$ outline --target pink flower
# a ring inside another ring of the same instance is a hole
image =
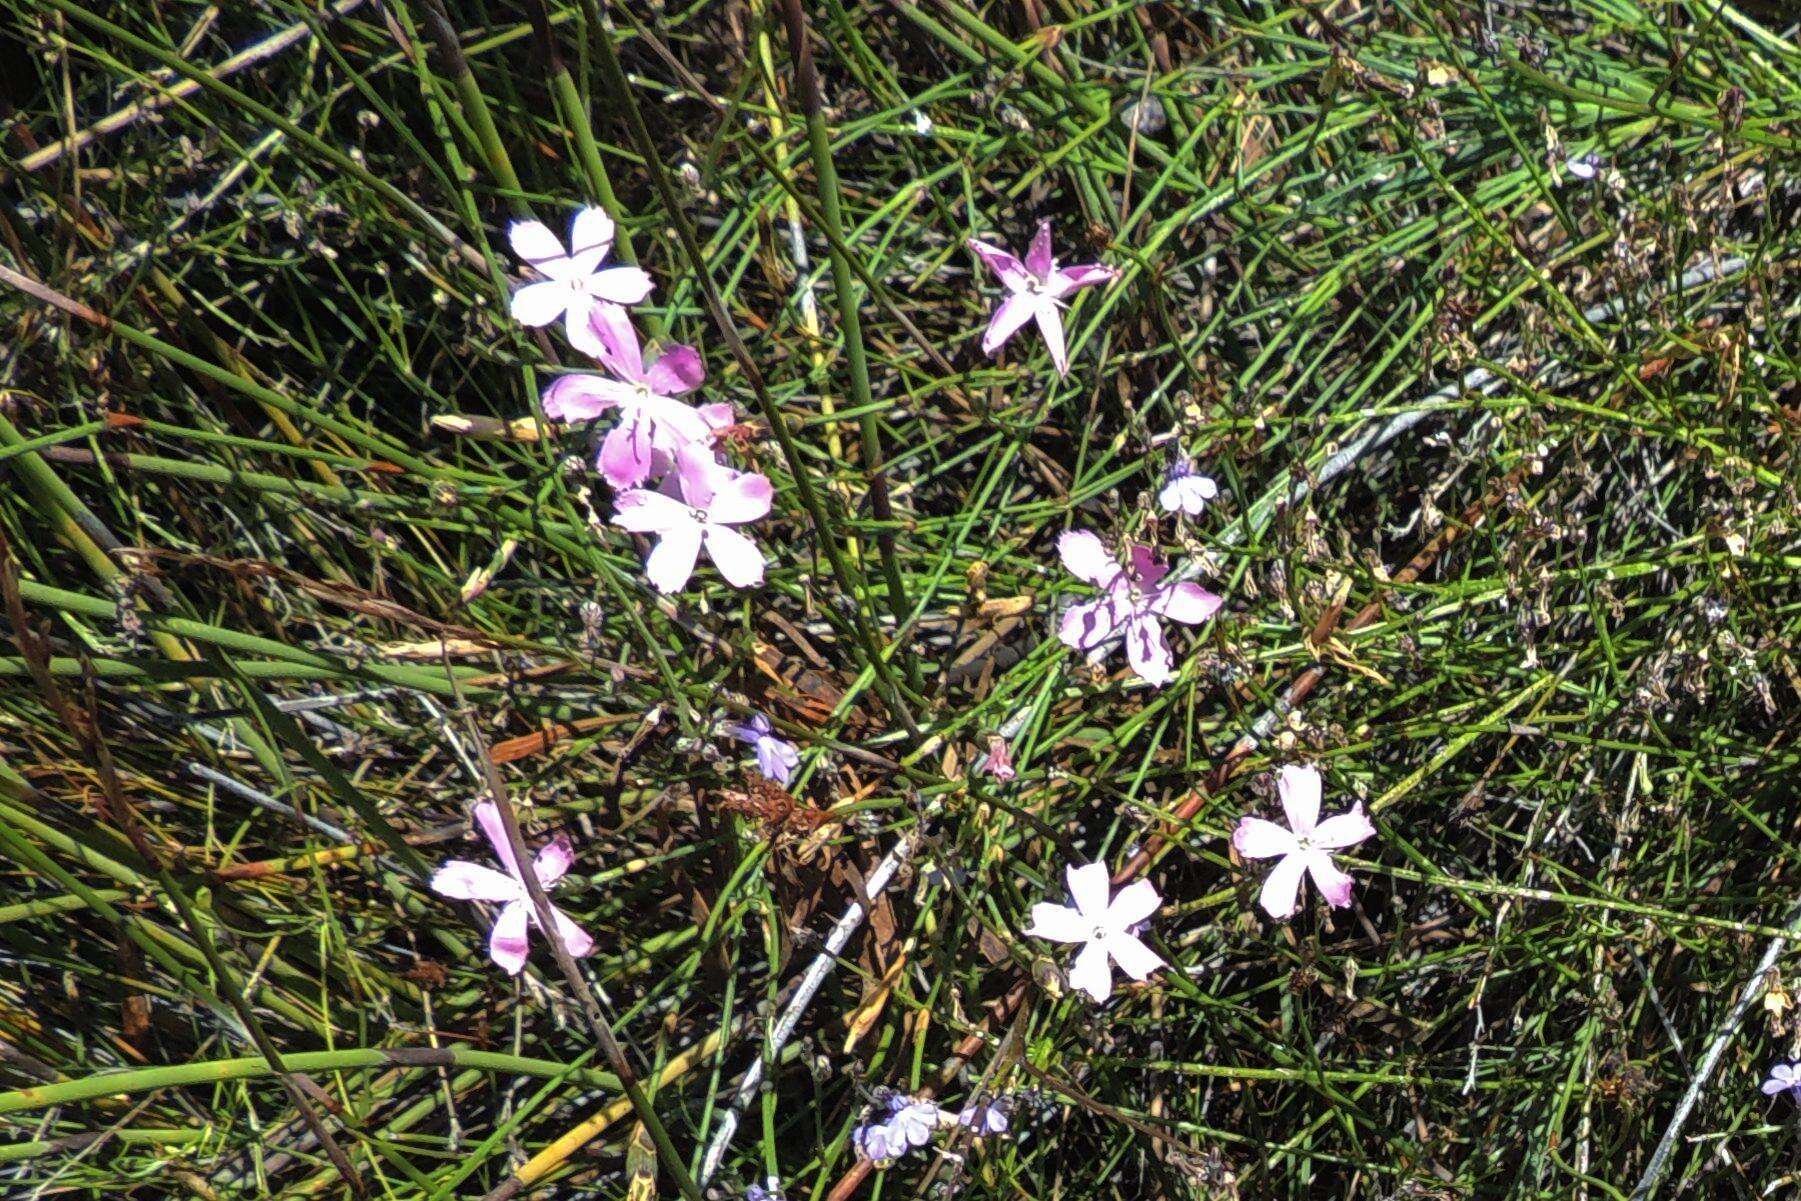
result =
[[[714,430],[732,424],[733,412],[727,403],[696,408],[674,398],[697,388],[706,376],[696,349],[683,344],[671,344],[647,368],[637,333],[629,320],[608,321],[597,311],[590,315],[590,330],[599,348],[596,356],[613,378],[589,374],[567,374],[550,383],[543,395],[543,408],[550,419],[569,422],[591,420],[610,410],[619,410],[619,421],[608,434],[598,456],[598,468],[614,488],[630,488],[670,472],[677,450],[690,443],[709,444]]]
[[[1173,513],[1181,512],[1191,516],[1198,516],[1209,502],[1218,495],[1218,487],[1214,480],[1197,472],[1185,457],[1178,456],[1170,466],[1158,498],[1160,507],[1166,512]]]
[[[1129,565],[1122,567],[1094,533],[1074,530],[1061,535],[1057,546],[1063,563],[1069,571],[1102,591],[1100,598],[1071,606],[1063,616],[1058,636],[1066,645],[1099,658],[1115,635],[1124,635],[1129,663],[1139,676],[1157,687],[1173,678],[1173,660],[1161,627],[1161,618],[1193,625],[1207,621],[1222,605],[1222,598],[1191,582],[1165,581],[1168,569],[1149,546],[1129,545]]]
[[[507,974],[518,975],[527,960],[529,926],[538,922],[495,804],[485,801],[475,805],[474,816],[504,868],[504,873],[478,864],[456,860],[445,862],[433,876],[429,884],[436,893],[453,899],[483,901],[502,905],[489,936],[489,955]],[[537,853],[532,868],[546,891],[567,873],[575,860],[568,840],[559,835]],[[584,957],[593,950],[594,940],[561,911],[553,908],[558,933],[571,956]]]
[[[529,327],[545,326],[563,316],[570,344],[598,358],[600,348],[589,321],[593,315],[612,323],[624,323],[624,306],[642,302],[654,287],[647,273],[636,267],[600,268],[614,240],[615,224],[604,210],[589,206],[578,211],[571,220],[567,249],[550,229],[536,220],[516,221],[509,226],[508,238],[516,255],[546,279],[521,286],[511,296],[511,312],[514,319]]]
[[[1067,374],[1067,359],[1061,311],[1063,298],[1084,287],[1109,282],[1118,275],[1113,268],[1097,263],[1058,269],[1051,248],[1050,220],[1041,221],[1023,265],[1012,253],[972,237],[967,244],[999,278],[1009,293],[994,312],[982,342],[983,351],[992,356],[1028,319],[1036,321],[1059,375]]]
[[[988,752],[974,764],[972,770],[978,773],[988,772],[997,782],[1006,783],[1016,779],[1016,772],[1011,759],[1009,743],[1001,734],[991,734],[988,739]]]
[[[1263,819],[1243,816],[1231,839],[1234,847],[1244,858],[1280,858],[1261,889],[1260,904],[1273,919],[1284,920],[1295,912],[1303,874],[1310,874],[1323,896],[1336,908],[1350,905],[1354,880],[1338,869],[1328,851],[1355,846],[1377,833],[1358,803],[1348,812],[1318,822],[1322,790],[1321,776],[1313,766],[1284,766],[1278,778],[1278,792],[1288,820],[1288,829]]]
[[[1032,907],[1032,922],[1022,933],[1059,942],[1084,944],[1067,976],[1071,987],[1087,993],[1098,1004],[1108,999],[1112,990],[1111,963],[1116,963],[1130,978],[1142,982],[1166,963],[1137,937],[1132,928],[1150,919],[1162,902],[1151,882],[1139,880],[1111,896],[1110,876],[1104,862],[1066,868],[1066,878],[1075,907],[1039,902]]]
[[[690,442],[675,454],[681,499],[646,489],[632,489],[619,494],[612,522],[629,531],[660,535],[645,564],[646,577],[654,587],[666,594],[680,590],[690,577],[703,544],[721,575],[736,588],[747,588],[762,582],[765,560],[753,540],[732,527],[757,520],[770,512],[773,486],[763,475],[738,472],[717,462],[709,449]]]

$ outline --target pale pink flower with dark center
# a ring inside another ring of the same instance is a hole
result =
[[[542,397],[545,415],[556,421],[589,421],[616,408],[619,418],[602,443],[597,466],[613,488],[631,488],[667,474],[673,467],[677,450],[690,443],[710,444],[714,430],[730,425],[734,416],[728,403],[695,407],[675,398],[697,388],[706,376],[700,357],[694,347],[672,343],[647,367],[637,333],[629,320],[613,323],[594,313],[589,323],[599,350],[596,357],[613,378],[585,373],[560,376],[547,387]]]
[[[770,481],[762,475],[738,472],[718,462],[707,447],[691,442],[677,451],[675,464],[681,499],[650,489],[632,489],[619,494],[612,522],[630,531],[658,535],[659,540],[645,562],[646,579],[663,594],[679,591],[690,578],[702,546],[727,582],[738,588],[752,587],[763,580],[765,559],[753,540],[733,527],[758,520],[770,511],[773,491]]]
[[[1133,929],[1148,920],[1161,905],[1161,899],[1150,881],[1139,880],[1112,896],[1109,873],[1104,862],[1066,868],[1066,878],[1075,907],[1039,902],[1032,907],[1031,924],[1022,933],[1059,942],[1084,944],[1067,976],[1071,987],[1087,993],[1096,1003],[1105,1002],[1112,992],[1112,963],[1116,963],[1130,978],[1142,982],[1166,963],[1137,937]]]
[[[453,899],[481,901],[502,905],[491,929],[488,951],[493,961],[509,974],[518,974],[524,967],[528,952],[528,929],[539,921],[504,830],[497,806],[486,800],[475,805],[475,818],[505,871],[454,859],[443,864],[431,878],[430,887],[439,894]],[[539,883],[547,890],[568,873],[575,859],[568,839],[560,835],[539,850],[532,864]],[[594,939],[559,909],[552,908],[558,933],[571,956],[582,957],[593,951]]]
[[[511,296],[511,314],[522,324],[538,328],[563,317],[570,344],[597,358],[601,350],[589,319],[598,315],[604,323],[617,324],[625,322],[624,307],[644,301],[654,286],[647,272],[632,266],[601,268],[615,237],[615,224],[608,214],[597,206],[579,209],[571,221],[567,248],[547,226],[535,220],[514,221],[508,228],[508,239],[516,255],[546,279],[521,286]]]
[[[1067,570],[1102,591],[1099,598],[1071,606],[1062,617],[1059,635],[1064,644],[1098,658],[1117,634],[1123,636],[1131,666],[1148,683],[1159,686],[1173,677],[1173,660],[1161,627],[1162,618],[1193,625],[1205,622],[1222,606],[1222,598],[1191,582],[1166,581],[1168,568],[1151,547],[1130,544],[1128,564],[1123,567],[1092,532],[1071,530],[1060,537],[1057,548]]]
[[[1059,269],[1052,254],[1050,220],[1042,220],[1023,263],[1009,251],[972,237],[968,245],[998,277],[1009,293],[994,312],[982,341],[982,350],[991,356],[1029,320],[1035,320],[1060,375],[1067,374],[1068,366],[1061,309],[1064,298],[1081,288],[1106,283],[1117,277],[1117,270],[1097,262]]]
[[[1264,882],[1259,902],[1272,919],[1287,919],[1296,911],[1303,874],[1310,875],[1326,900],[1336,908],[1350,905],[1354,881],[1336,866],[1329,852],[1357,845],[1377,833],[1358,803],[1349,812],[1319,821],[1323,780],[1314,767],[1289,765],[1282,768],[1278,778],[1278,793],[1288,821],[1288,829],[1262,818],[1243,816],[1231,839],[1234,847],[1244,858],[1281,858]]]

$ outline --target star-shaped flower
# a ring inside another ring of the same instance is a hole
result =
[[[998,277],[1009,293],[994,311],[982,342],[983,351],[992,356],[1029,320],[1036,321],[1059,375],[1067,375],[1068,366],[1061,309],[1064,298],[1081,288],[1109,282],[1119,274],[1112,268],[1098,262],[1059,269],[1052,252],[1049,219],[1041,222],[1023,263],[1009,251],[978,239],[968,239],[968,246]]]
[[[1303,874],[1309,875],[1331,906],[1344,907],[1350,904],[1354,880],[1336,866],[1329,851],[1355,846],[1377,833],[1358,803],[1349,812],[1318,821],[1322,792],[1321,774],[1312,766],[1284,766],[1278,777],[1278,793],[1289,823],[1288,829],[1262,818],[1243,816],[1231,842],[1240,855],[1249,858],[1281,857],[1261,888],[1260,904],[1273,919],[1287,919],[1296,911]]]
[[[678,592],[689,580],[703,546],[720,573],[733,587],[748,588],[763,580],[765,561],[755,542],[734,527],[763,518],[771,508],[772,486],[765,476],[736,471],[716,461],[711,451],[693,442],[676,453],[680,499],[649,489],[632,489],[619,494],[612,522],[630,531],[657,534],[660,540],[645,561],[645,577],[662,593]]]
[[[1128,565],[1123,568],[1095,534],[1085,531],[1070,531],[1059,537],[1058,550],[1067,570],[1102,591],[1100,598],[1071,606],[1063,615],[1058,636],[1062,642],[1095,658],[1104,655],[1115,634],[1123,635],[1130,665],[1146,682],[1159,686],[1174,677],[1173,660],[1160,624],[1164,618],[1187,624],[1199,624],[1209,619],[1223,603],[1222,598],[1191,582],[1166,581],[1167,565],[1147,546],[1131,545]]]
[[[489,953],[494,962],[509,974],[518,975],[526,962],[528,951],[528,929],[539,922],[495,805],[485,800],[475,806],[474,816],[505,872],[461,860],[446,861],[431,878],[430,887],[439,894],[453,899],[483,901],[502,905],[489,936]],[[537,853],[532,865],[539,882],[547,891],[569,871],[575,859],[568,840],[559,835]],[[552,908],[559,936],[572,956],[583,957],[593,951],[594,939],[558,909]]]
[[[570,343],[586,353],[599,358],[601,347],[592,330],[591,317],[598,313],[603,321],[616,324],[625,322],[624,307],[644,301],[654,286],[649,274],[634,266],[600,268],[614,240],[615,223],[603,209],[589,206],[578,211],[571,220],[567,248],[547,226],[535,220],[514,221],[508,228],[508,239],[516,255],[545,278],[519,287],[512,295],[510,309],[515,320],[532,327],[548,325],[562,316]]]
[[[1067,976],[1071,987],[1087,993],[1096,1003],[1105,1002],[1112,992],[1112,963],[1133,979],[1142,982],[1166,963],[1137,937],[1132,928],[1148,920],[1162,902],[1152,883],[1140,879],[1111,897],[1110,877],[1104,862],[1066,868],[1066,878],[1075,907],[1039,902],[1032,907],[1032,922],[1022,933],[1059,942],[1084,944]]]

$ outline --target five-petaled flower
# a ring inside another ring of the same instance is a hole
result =
[[[1171,463],[1159,494],[1159,504],[1165,512],[1198,516],[1209,502],[1217,496],[1218,488],[1215,480],[1197,471],[1186,457],[1179,456]]]
[[[1309,874],[1327,901],[1336,908],[1350,905],[1354,880],[1335,865],[1329,852],[1355,846],[1377,833],[1358,803],[1347,813],[1318,821],[1323,783],[1318,770],[1310,766],[1288,765],[1280,771],[1277,788],[1288,822],[1288,829],[1267,820],[1248,816],[1242,818],[1232,837],[1232,846],[1247,859],[1281,857],[1261,887],[1260,904],[1273,919],[1286,919],[1296,911],[1303,874]]]
[[[640,268],[629,266],[601,268],[614,239],[615,223],[603,209],[586,206],[571,219],[567,248],[547,226],[533,219],[512,222],[507,235],[516,256],[546,278],[520,286],[510,298],[513,319],[531,327],[546,326],[562,316],[570,344],[598,358],[602,350],[590,320],[597,316],[605,324],[625,324],[624,307],[644,301],[654,287],[650,276]]]
[[[1801,1104],[1801,1063],[1779,1063],[1771,1067],[1768,1077],[1762,1083],[1761,1090],[1765,1096],[1772,1096],[1786,1092],[1794,1100]]]
[[[793,744],[776,736],[769,719],[759,712],[753,715],[747,722],[730,724],[726,728],[727,733],[752,746],[759,770],[764,777],[778,784],[787,785],[800,761],[799,751]]]
[[[853,1130],[852,1142],[858,1153],[879,1167],[885,1167],[909,1152],[930,1142],[938,1126],[955,1124],[957,1118],[929,1100],[898,1093],[889,1093],[879,1100],[876,1113]]]
[[[1062,618],[1059,635],[1064,644],[1100,658],[1115,635],[1123,635],[1131,668],[1148,683],[1159,686],[1174,677],[1173,660],[1161,627],[1161,618],[1193,625],[1207,621],[1220,607],[1223,599],[1194,583],[1165,580],[1168,568],[1149,546],[1131,545],[1128,564],[1122,567],[1094,533],[1074,530],[1060,536],[1058,547],[1063,564],[1073,574],[1103,591],[1096,600],[1071,605]]]
[[[1141,982],[1165,965],[1163,960],[1137,937],[1132,928],[1149,919],[1162,903],[1152,883],[1139,879],[1111,897],[1110,877],[1104,862],[1066,868],[1066,878],[1075,907],[1039,902],[1032,907],[1031,924],[1022,933],[1058,942],[1084,944],[1067,976],[1070,984],[1099,1003],[1107,1000],[1112,990],[1112,962],[1130,977]]]
[[[542,398],[545,415],[557,421],[586,421],[617,408],[620,418],[604,439],[598,458],[598,468],[614,489],[632,488],[669,473],[678,450],[691,443],[710,445],[714,431],[733,424],[733,413],[729,403],[695,407],[675,398],[696,389],[706,377],[699,353],[691,346],[672,343],[647,367],[639,339],[630,321],[606,321],[597,310],[590,318],[590,331],[599,349],[596,357],[611,375],[571,374],[559,377],[546,388]]]
[[[444,862],[433,876],[429,886],[439,894],[453,899],[483,901],[502,905],[490,933],[489,955],[507,973],[516,975],[523,969],[528,953],[528,929],[539,922],[496,807],[490,800],[475,805],[474,816],[505,870],[501,872],[479,864],[456,860]],[[569,841],[560,834],[537,853],[533,860],[533,871],[546,891],[567,873],[575,860]],[[595,945],[592,938],[561,911],[552,907],[558,933],[571,956],[589,955]]]
[[[1036,321],[1059,375],[1067,374],[1068,366],[1061,309],[1064,298],[1082,288],[1111,281],[1118,275],[1114,269],[1098,262],[1059,269],[1051,249],[1050,220],[1042,220],[1023,263],[1009,251],[972,237],[967,245],[998,277],[1009,293],[993,312],[982,342],[982,350],[991,356],[1030,319]]]
[[[663,594],[679,591],[690,578],[702,545],[726,581],[739,589],[754,586],[763,580],[765,559],[753,540],[732,527],[758,520],[770,511],[772,495],[771,481],[759,474],[738,472],[718,462],[708,448],[691,442],[677,452],[676,463],[681,499],[648,489],[632,489],[619,494],[612,522],[628,531],[657,534],[660,539],[645,561],[646,579]]]

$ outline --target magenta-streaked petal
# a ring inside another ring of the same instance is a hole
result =
[[[563,878],[573,865],[575,858],[571,844],[567,837],[558,835],[540,849],[533,860],[533,869],[541,885],[547,888]]]
[[[1056,266],[1052,248],[1051,220],[1043,219],[1039,224],[1027,252],[1024,262],[1026,270],[1042,282],[1048,282]]]
[[[1167,964],[1162,959],[1134,934],[1123,932],[1110,934],[1103,942],[1104,948],[1124,973],[1136,981],[1142,982]]]
[[[1086,993],[1096,1004],[1105,1002],[1112,993],[1111,964],[1106,947],[1098,940],[1087,943],[1077,955],[1068,976],[1068,981],[1073,989]]]
[[[572,294],[564,283],[552,280],[526,284],[513,291],[510,302],[510,311],[513,319],[528,327],[541,327],[552,323],[565,314]]]
[[[1179,582],[1164,588],[1152,601],[1153,612],[1175,621],[1192,625],[1201,624],[1213,616],[1223,604],[1223,598],[1191,582]]]
[[[1057,545],[1060,559],[1066,569],[1078,578],[1099,588],[1106,588],[1114,582],[1121,570],[1120,566],[1097,535],[1087,530],[1071,530],[1060,535]]]
[[[505,830],[497,807],[492,801],[481,801],[474,806],[474,818],[508,875],[516,878],[518,874],[518,865],[506,836]]]
[[[714,565],[726,581],[737,588],[749,588],[761,583],[764,577],[765,559],[753,540],[736,530],[723,525],[707,525],[704,536],[707,552]]]
[[[1106,920],[1111,893],[1110,873],[1103,861],[1084,865],[1071,865],[1066,868],[1066,880],[1077,909],[1098,926]]]
[[[1031,318],[1037,307],[1036,297],[1028,293],[1015,293],[1005,298],[995,309],[983,337],[981,345],[983,352],[991,356],[996,354],[1006,341]]]
[[[1335,907],[1346,907],[1350,905],[1354,886],[1353,879],[1337,867],[1330,856],[1324,850],[1314,849],[1305,852],[1304,856],[1308,872],[1328,903]]]
[[[1119,274],[1112,268],[1100,263],[1090,263],[1058,269],[1053,273],[1046,292],[1054,298],[1061,299],[1082,288],[1109,283]]]
[[[1377,831],[1363,811],[1361,804],[1356,804],[1349,812],[1329,818],[1317,825],[1310,839],[1314,846],[1329,849],[1342,849],[1357,845],[1375,835]]]
[[[592,303],[587,318],[588,332],[592,335],[594,350],[590,352],[617,378],[631,384],[643,383],[646,373],[643,366],[641,341],[624,307],[615,304]]]
[[[1278,861],[1267,877],[1260,892],[1259,902],[1268,915],[1277,920],[1284,920],[1292,916],[1297,908],[1299,889],[1308,862],[1303,854],[1296,853],[1285,856]]]
[[[1146,592],[1156,587],[1168,572],[1168,567],[1153,547],[1140,544],[1130,544],[1128,548],[1126,568],[1135,587]]]
[[[570,955],[575,958],[585,957],[593,951],[595,944],[593,938],[560,909],[553,906],[552,911],[558,934]]]
[[[644,489],[634,489],[621,493],[616,499],[611,523],[632,532],[645,533],[662,533],[681,528],[699,528],[695,518],[686,505],[660,492]]]
[[[615,238],[615,223],[605,211],[598,207],[586,207],[575,213],[570,222],[568,253],[574,275],[586,276],[594,272],[606,257]]]
[[[967,244],[978,257],[1001,281],[1011,291],[1019,291],[1027,281],[1027,270],[1011,252],[978,239],[970,238]]]
[[[1063,323],[1060,310],[1048,298],[1034,297],[1033,314],[1059,376],[1067,375],[1068,363]]]
[[[1290,831],[1272,821],[1245,815],[1232,835],[1232,845],[1244,858],[1259,859],[1292,854],[1298,849],[1298,842]]]
[[[508,239],[514,253],[520,260],[551,278],[567,278],[569,271],[565,248],[555,234],[544,223],[534,220],[519,220],[511,223],[507,230]]]
[[[1107,911],[1107,921],[1110,928],[1123,931],[1151,917],[1161,905],[1162,901],[1153,884],[1147,880],[1139,880],[1123,888],[1113,899]]]
[[[1312,833],[1318,821],[1322,790],[1321,776],[1315,768],[1309,765],[1287,765],[1282,768],[1278,776],[1277,789],[1291,829],[1298,836],[1306,836]]]
[[[627,416],[608,432],[598,456],[598,465],[603,476],[614,489],[634,489],[650,476],[653,463],[652,422],[636,407],[627,411]]]
[[[1092,937],[1096,924],[1082,915],[1078,909],[1046,902],[1037,902],[1031,908],[1031,923],[1021,932],[1025,935],[1065,943],[1085,942]]]
[[[706,509],[710,521],[734,525],[756,521],[768,514],[772,506],[773,488],[769,478],[757,473],[737,473],[732,478],[719,482]]]
[[[511,877],[486,866],[458,860],[451,860],[442,864],[430,879],[430,886],[433,891],[452,899],[502,903],[517,898],[521,892],[521,885]]]
[[[1059,628],[1059,640],[1077,651],[1087,651],[1109,639],[1117,629],[1117,609],[1108,598],[1072,605],[1063,614]]]
[[[591,420],[633,397],[632,390],[614,381],[593,374],[571,374],[558,377],[547,386],[542,396],[542,403],[546,416],[554,421],[571,422]]]
[[[703,528],[698,522],[685,525],[674,526],[663,531],[657,545],[647,557],[644,566],[646,578],[657,590],[666,594],[677,592],[687,583],[694,569],[703,538]]]
[[[646,299],[654,289],[654,282],[646,272],[636,267],[615,267],[599,271],[588,277],[587,291],[597,299],[619,305],[631,305],[639,303]]]
[[[525,965],[528,953],[528,926],[529,902],[524,899],[517,899],[507,903],[499,912],[490,933],[488,948],[492,961],[510,975],[517,975]]]
[[[1137,612],[1125,624],[1125,639],[1128,661],[1135,672],[1148,683],[1159,687],[1174,677],[1173,658],[1159,622],[1155,616]]]
[[[683,344],[672,344],[666,348],[656,362],[645,372],[645,382],[659,395],[674,396],[694,390],[705,380],[705,370],[701,357],[694,347]]]

